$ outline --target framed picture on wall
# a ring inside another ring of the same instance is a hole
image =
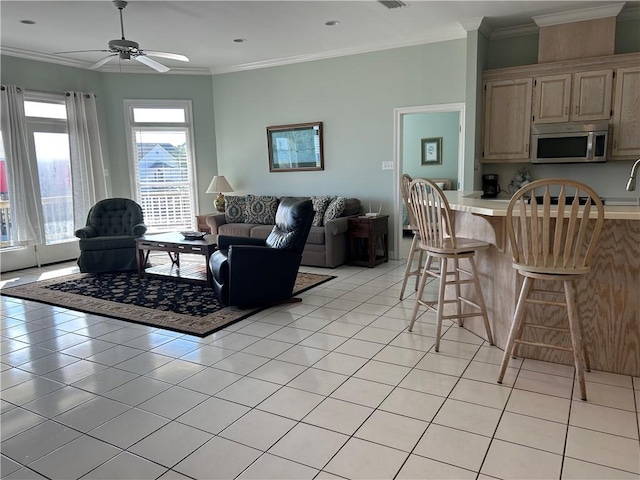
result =
[[[421,139],[421,165],[429,165],[442,164],[442,137],[435,137],[433,138],[425,138]]]
[[[297,124],[276,126],[267,126],[267,133],[269,161],[269,172],[278,172],[324,170],[322,128],[322,121]]]

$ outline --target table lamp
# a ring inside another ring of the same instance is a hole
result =
[[[234,190],[230,185],[224,176],[214,176],[211,182],[206,191],[206,193],[217,193],[216,199],[214,201],[214,205],[218,212],[224,212],[225,210],[224,196],[222,192],[233,192]]]

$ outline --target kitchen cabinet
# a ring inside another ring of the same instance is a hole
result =
[[[610,118],[613,77],[613,69],[600,70],[536,77],[534,84],[534,94],[533,123],[537,124],[576,121],[585,121],[606,120]]]
[[[521,162],[530,159],[530,137],[533,79],[529,77],[520,79],[489,81],[484,84],[484,139],[483,160],[493,160]]]
[[[611,156],[626,159],[627,157],[636,158],[640,157],[640,67],[619,68],[616,71],[616,77],[612,123],[612,142]]]

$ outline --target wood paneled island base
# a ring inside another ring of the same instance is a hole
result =
[[[593,370],[636,376],[640,376],[640,211],[635,207],[609,207],[605,206],[605,222],[592,263],[591,273],[576,282],[578,311]],[[465,191],[448,194],[452,209],[456,210],[456,234],[491,242],[490,248],[477,254],[476,259],[495,343],[500,349],[505,347],[522,281],[512,266],[511,250],[505,235],[505,220],[506,202],[485,200],[486,208],[474,208],[464,199]],[[571,354],[549,349],[533,349],[521,344],[519,351],[520,356],[573,365]],[[535,315],[551,326],[559,325],[566,326],[566,309],[546,306],[529,305],[529,315]],[[528,332],[526,339],[534,341],[549,339],[535,335],[563,336],[552,341],[570,344],[569,335],[551,331],[543,332]],[[465,321],[464,327],[484,338],[482,322]],[[473,200],[476,206],[481,202]]]

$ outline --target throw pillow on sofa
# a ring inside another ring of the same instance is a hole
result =
[[[315,212],[315,215],[311,226],[315,226],[319,227],[323,226],[323,221],[325,212],[327,208],[333,197],[328,195],[326,196],[311,196],[311,198]]]
[[[245,212],[246,196],[225,196],[225,217],[226,223],[245,223]]]
[[[344,211],[346,205],[347,199],[344,197],[336,197],[328,205],[324,215],[324,223],[326,224],[327,221],[335,219],[341,216]]]
[[[245,223],[271,225],[275,224],[275,217],[279,202],[278,198],[274,196],[267,196],[247,195],[247,198],[245,210]]]

